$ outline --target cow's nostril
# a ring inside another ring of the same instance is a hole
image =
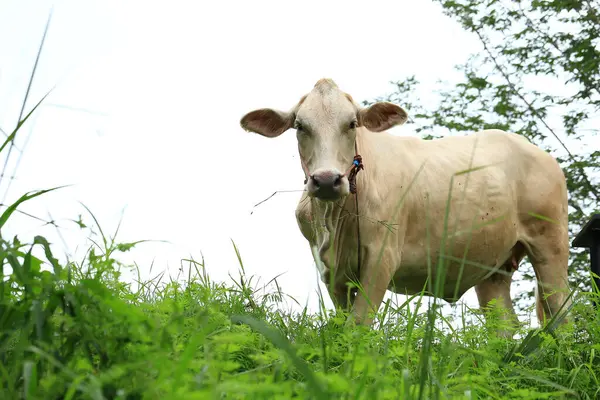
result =
[[[312,174],[311,178],[313,182],[316,187],[319,187],[319,180],[313,175]]]
[[[340,174],[339,173],[335,181],[334,182],[334,187],[337,187],[341,185],[342,179],[342,175]]]

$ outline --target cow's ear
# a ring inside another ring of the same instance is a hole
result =
[[[243,116],[240,122],[241,127],[247,131],[254,132],[270,138],[279,136],[284,132],[292,127],[294,117],[293,113],[264,108],[252,111]]]
[[[366,108],[361,109],[358,114],[359,118],[359,123],[371,131],[376,132],[383,131],[395,126],[404,124],[408,120],[408,115],[406,111],[398,105],[388,102],[377,102]]]

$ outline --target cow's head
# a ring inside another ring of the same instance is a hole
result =
[[[351,165],[355,154],[354,146],[358,130],[365,128],[370,131],[379,132],[404,123],[407,119],[407,113],[399,106],[386,102],[378,102],[366,108],[360,108],[353,100],[351,96],[341,91],[333,81],[328,79],[321,79],[315,85],[312,91],[301,99],[297,105],[287,112],[271,109],[260,109],[249,112],[239,121],[245,130],[254,132],[267,137],[277,137],[292,127],[296,129],[299,149],[301,159],[309,175],[306,188],[310,196],[329,201],[335,201],[349,193],[349,183],[345,173]]]

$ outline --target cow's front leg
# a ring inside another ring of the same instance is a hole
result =
[[[327,288],[331,300],[336,308],[340,308],[344,311],[350,311],[350,309],[353,305],[356,292],[356,288],[348,286],[347,281],[344,277],[339,277],[328,268],[324,268],[324,272],[322,274],[321,279]]]
[[[371,325],[373,321],[371,314],[377,312],[391,281],[398,263],[391,251],[384,249],[380,259],[381,248],[375,248],[369,252],[370,256],[365,258],[365,263],[361,267],[360,287],[358,289],[354,303],[353,314],[356,322],[360,324]]]
[[[345,284],[338,284],[333,286],[333,288],[329,289],[330,295],[335,304],[335,306],[340,308],[344,311],[350,311],[350,308],[353,306],[357,291],[356,288],[352,288]]]

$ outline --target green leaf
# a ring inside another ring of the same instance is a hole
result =
[[[47,94],[42,97],[42,98],[32,109],[25,117],[18,122],[17,126],[9,136],[8,134],[8,136],[0,147],[0,153],[4,150],[7,145],[14,141],[15,138],[17,133],[21,127],[29,118],[42,102],[50,93],[50,90]]]
[[[278,332],[263,322],[255,319],[249,316],[234,316],[230,319],[234,322],[243,323],[248,325],[260,333],[272,342],[276,346],[285,352],[290,358],[293,364],[303,376],[307,382],[309,388],[313,394],[318,399],[328,399],[326,392],[315,375],[310,369],[304,360],[298,357],[295,350],[289,341]]]
[[[7,208],[0,217],[0,231],[4,225],[13,213],[15,212],[19,205],[26,201],[30,200],[34,198],[49,192],[69,186],[70,185],[64,185],[66,186],[61,186],[50,189],[36,191],[27,193],[22,196],[14,203]]]
[[[42,245],[47,259],[51,264],[53,266],[54,272],[58,277],[61,271],[61,267],[57,259],[53,255],[50,248],[50,244],[48,242],[44,237],[40,236],[36,236],[34,239],[34,244]]]
[[[121,251],[122,252],[126,252],[130,250],[136,246],[138,244],[143,243],[149,241],[147,240],[142,240],[138,241],[129,243],[120,243],[116,245],[117,250]]]
[[[23,375],[26,392],[25,390],[25,399],[27,400],[32,399],[36,399],[37,387],[37,371],[36,364],[31,361],[25,361],[23,367]]]

